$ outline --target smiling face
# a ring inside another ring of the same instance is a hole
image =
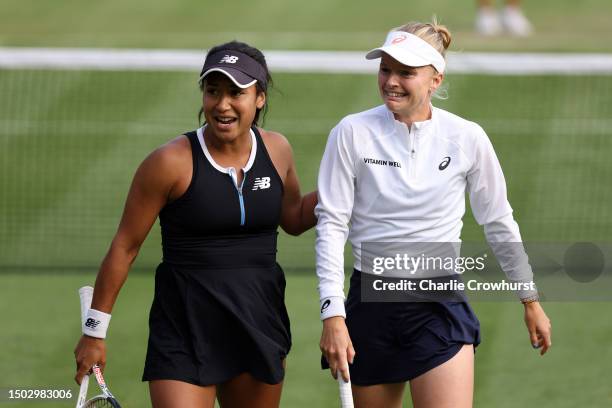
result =
[[[203,110],[207,125],[207,131],[220,141],[224,143],[231,143],[242,137],[249,138],[249,130],[252,125],[257,109],[262,109],[265,103],[265,96],[263,92],[257,93],[256,84],[244,89],[238,87],[226,76],[217,72],[209,74],[205,79],[203,86]]]
[[[443,75],[438,73],[432,66],[416,67],[410,67],[402,64],[388,55],[383,53],[378,74],[378,85],[381,96],[388,109],[393,112],[396,119],[409,125],[415,122],[427,120],[430,116],[430,105],[431,95],[442,83]]]

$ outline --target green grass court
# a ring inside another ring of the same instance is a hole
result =
[[[611,357],[608,342],[611,330],[606,324],[611,306],[606,303],[547,303],[546,310],[554,325],[553,349],[544,359],[531,349],[523,325],[520,305],[487,302],[473,305],[483,326],[483,341],[476,355],[476,376],[475,407],[514,407],[537,403],[541,407],[608,407],[611,401],[608,374]],[[36,275],[2,275],[3,301],[0,313],[13,316],[4,322],[0,339],[2,343],[2,385],[70,387],[78,392],[72,381],[74,363],[72,353],[78,330],[78,301],[75,294],[76,288],[87,278],[84,274]],[[282,407],[338,407],[336,385],[327,372],[320,371],[318,346],[320,326],[316,312],[316,299],[311,295],[316,283],[310,276],[289,274],[288,279],[287,300],[292,322],[294,345],[289,358],[282,403]],[[140,382],[147,332],[146,319],[152,294],[152,277],[136,273],[130,277],[115,307],[108,345],[107,379],[113,392],[126,407],[149,407],[147,384]],[[28,321],[35,320],[41,308],[53,319],[53,327],[35,341]],[[16,404],[2,403],[7,407],[61,407],[69,404],[45,403]],[[20,312],[18,317],[13,311],[18,308]]]
[[[93,283],[97,267],[113,236],[134,169],[151,150],[180,133],[196,127],[200,96],[196,85],[197,73],[0,70],[0,360],[0,388],[71,388],[75,394],[73,348],[79,336],[78,287]],[[525,8],[538,32],[530,41],[502,38],[485,41],[471,34],[474,4],[440,0],[410,5],[403,2],[310,2],[291,5],[281,1],[252,2],[238,1],[226,6],[190,1],[174,4],[129,2],[84,3],[65,0],[48,4],[28,0],[0,6],[0,45],[177,48],[204,48],[226,40],[232,33],[265,49],[335,49],[364,50],[379,43],[390,26],[436,14],[456,33],[454,50],[553,51],[610,52],[612,3],[603,1],[525,1]],[[511,76],[449,75],[446,80],[450,99],[433,104],[480,123],[488,133],[504,168],[511,202],[525,242],[610,242],[612,203],[612,76]],[[520,304],[483,302],[473,305],[481,322],[483,342],[476,353],[475,407],[612,407],[609,370],[612,365],[610,302],[560,302],[544,304],[553,325],[553,348],[543,359],[530,347]],[[345,115],[379,105],[374,75],[273,74],[275,82],[265,127],[285,134],[293,146],[303,192],[315,189],[318,166],[329,130]],[[292,322],[293,348],[289,358],[282,407],[338,407],[336,383],[319,366],[318,296],[314,274],[314,232],[295,238],[281,234],[278,257],[287,274],[287,303]],[[161,256],[159,229],[155,225],[115,306],[108,342],[107,381],[125,407],[149,407],[147,385],[140,382],[146,347],[148,310],[152,299],[153,271]],[[481,241],[484,234],[467,212],[463,234],[464,241]],[[0,402],[2,407],[69,406],[58,402],[22,403]],[[229,27],[224,22],[230,13],[236,13]]]
[[[0,92],[15,101],[1,110],[2,219],[0,288],[4,321],[0,337],[1,385],[72,387],[73,362],[71,353],[78,334],[78,286],[93,282],[96,266],[112,238],[132,174],[139,161],[153,148],[183,130],[195,127],[199,94],[190,75],[165,73],[136,73],[0,71]],[[612,92],[603,92],[602,84],[610,90],[610,78],[536,77],[517,78],[470,76],[448,77],[450,99],[438,105],[480,122],[488,131],[505,170],[510,195],[525,241],[605,241],[612,226],[609,181],[612,171],[608,158],[612,143],[609,120]],[[522,306],[514,303],[483,303],[474,305],[482,322],[483,342],[477,354],[476,403],[478,407],[512,407],[535,403],[547,407],[581,406],[603,407],[612,402],[605,371],[612,362],[611,349],[604,346],[612,332],[606,321],[611,308],[609,303],[551,303],[545,307],[554,324],[554,349],[542,360],[530,347],[522,319]],[[294,75],[277,75],[266,127],[284,132],[293,145],[304,192],[313,189],[319,160],[328,131],[342,115],[378,104],[374,80],[366,76]],[[278,259],[287,272],[287,299],[293,327],[294,345],[289,358],[283,407],[334,406],[337,397],[335,383],[317,368],[319,331],[312,231],[299,238],[282,236]],[[146,319],[152,295],[153,270],[160,257],[159,232],[155,226],[115,308],[109,344],[108,380],[127,406],[148,406],[146,386],[139,381],[144,357],[147,332]],[[467,215],[463,240],[481,240],[481,230]],[[43,336],[35,337],[31,323],[40,319],[51,323]]]

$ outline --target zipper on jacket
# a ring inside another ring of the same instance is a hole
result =
[[[416,138],[415,133],[416,129],[412,126],[410,127],[409,128],[409,141],[410,139],[409,147],[410,151],[409,170],[409,177],[413,178],[414,174],[416,154]]]

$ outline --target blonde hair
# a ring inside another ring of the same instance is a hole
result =
[[[438,24],[437,18],[434,16],[431,23],[411,22],[405,24],[400,27],[394,28],[393,31],[403,31],[418,36],[432,46],[444,57],[451,42],[451,32],[443,25]]]
[[[435,49],[446,59],[446,51],[451,43],[451,34],[447,27],[438,23],[436,16],[432,16],[432,23],[409,22],[399,27],[393,29],[393,31],[403,31],[417,36],[427,42]],[[448,99],[448,84],[442,84],[432,95],[432,97],[443,100]]]

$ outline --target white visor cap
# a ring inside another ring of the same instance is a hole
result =
[[[366,59],[374,59],[382,57],[383,52],[387,54],[399,62],[407,66],[416,67],[431,65],[440,73],[444,73],[446,64],[443,56],[433,47],[428,43],[416,35],[402,31],[390,31],[383,46],[369,51],[366,55]]]

